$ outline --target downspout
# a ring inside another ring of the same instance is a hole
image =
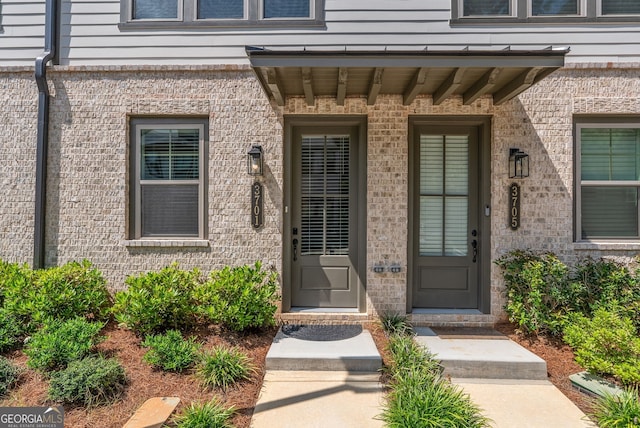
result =
[[[39,269],[44,267],[45,255],[45,232],[46,210],[46,186],[48,149],[49,105],[49,92],[46,74],[47,63],[55,59],[57,54],[58,24],[57,14],[58,6],[58,0],[46,0],[44,52],[35,60],[35,78],[39,92],[38,101],[38,113],[36,159],[35,204],[34,239],[34,246],[33,269]]]

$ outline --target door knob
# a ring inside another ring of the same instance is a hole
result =
[[[475,263],[477,262],[478,247],[478,243],[477,240],[474,239],[471,243],[471,244],[473,251],[473,257],[472,262]]]

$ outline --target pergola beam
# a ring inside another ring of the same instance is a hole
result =
[[[492,68],[485,73],[480,79],[463,94],[463,105],[469,105],[473,102],[480,97],[493,89],[496,83],[502,69],[496,68]]]
[[[542,67],[533,67],[526,70],[494,94],[493,105],[499,105],[513,98],[534,84],[537,74],[542,70]]]
[[[346,89],[348,78],[348,72],[347,68],[340,67],[338,71],[338,82],[336,98],[337,105],[343,106],[346,95]]]
[[[384,68],[375,68],[371,82],[368,94],[367,105],[374,105],[376,101],[377,97],[382,86],[382,79]]]
[[[312,71],[310,67],[302,67],[302,81],[303,89],[306,101],[308,106],[313,106],[315,97],[314,96],[312,82]]]
[[[456,68],[447,78],[436,90],[433,95],[433,105],[439,105],[457,89],[461,85],[465,70],[464,68]]]
[[[410,105],[416,97],[422,90],[426,81],[427,74],[428,68],[422,67],[415,73],[410,83],[407,87],[404,93],[403,101],[403,105]]]
[[[283,97],[284,92],[281,83],[278,78],[275,67],[270,67],[265,69],[265,78],[266,84],[273,96],[276,102],[280,106],[285,106],[284,95]]]

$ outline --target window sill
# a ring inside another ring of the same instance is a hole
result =
[[[592,241],[585,241],[581,242],[574,242],[574,250],[588,250],[611,251],[640,251],[640,242],[638,241],[621,242],[603,241],[598,242]]]
[[[262,20],[203,20],[193,21],[178,21],[146,20],[121,22],[117,25],[121,31],[134,30],[155,30],[159,29],[168,30],[180,30],[204,28],[215,29],[215,28],[244,30],[245,29],[283,29],[308,28],[325,29],[326,25],[323,20],[309,19],[284,19],[280,20],[276,19]]]
[[[569,25],[574,24],[614,24],[618,23],[623,24],[636,23],[640,20],[640,16],[610,16],[606,17],[602,16],[598,17],[564,16],[538,16],[536,17],[521,18],[511,17],[468,17],[451,19],[449,24],[453,27],[492,25],[500,25],[511,26],[515,24],[535,25],[538,24],[546,25],[551,24],[565,24]]]
[[[166,248],[164,247],[181,248],[193,247],[202,248],[209,247],[210,243],[208,240],[196,239],[169,239],[165,240],[155,239],[140,239],[138,240],[126,240],[122,242],[124,246],[129,248],[158,247]]]

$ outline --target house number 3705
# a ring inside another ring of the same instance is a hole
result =
[[[509,212],[510,226],[511,230],[517,230],[520,226],[520,208],[521,190],[519,185],[515,183],[512,183],[509,188]]]
[[[264,223],[263,201],[264,197],[263,186],[260,182],[255,182],[252,186],[251,203],[251,221],[253,228],[257,229],[262,227]]]

